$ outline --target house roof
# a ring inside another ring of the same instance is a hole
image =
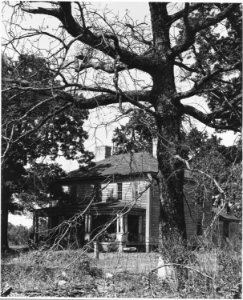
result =
[[[129,176],[149,173],[152,174],[156,174],[158,171],[158,163],[157,159],[153,157],[151,153],[145,152],[140,152],[136,153],[130,153],[115,155],[113,155],[103,160],[96,162],[95,166],[86,171],[79,169],[72,171],[68,173],[67,177],[63,178],[63,181],[68,181],[71,179],[77,179],[82,180],[94,178],[113,176]],[[185,169],[185,178],[191,179],[192,177],[190,173]]]
[[[116,175],[124,176],[136,174],[153,173],[158,173],[158,165],[157,161],[150,153],[146,152],[140,152],[138,153],[131,153],[116,155],[111,156],[107,158],[96,163],[96,165],[87,171],[79,170],[75,170],[71,172],[67,175],[67,178],[79,178],[104,177]]]

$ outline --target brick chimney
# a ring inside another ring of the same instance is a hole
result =
[[[111,146],[107,146],[103,145],[101,146],[97,146],[95,150],[95,162],[97,162],[107,158],[111,156],[111,152],[112,148]]]

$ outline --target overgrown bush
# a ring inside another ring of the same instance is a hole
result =
[[[242,267],[241,251],[235,251],[235,248],[227,246],[228,247],[221,248],[217,246],[209,239],[205,237],[198,241],[199,247],[195,249],[188,247],[177,232],[173,231],[170,236],[164,237],[160,248],[160,252],[166,263],[179,264],[174,266],[176,277],[178,284],[177,291],[181,298],[194,298],[198,297],[205,298],[240,298],[241,280],[241,265]],[[167,285],[168,290],[172,285]]]
[[[31,233],[31,229],[28,229],[27,227],[20,225],[14,225],[10,223],[8,223],[8,236],[9,244],[12,245],[27,245]]]

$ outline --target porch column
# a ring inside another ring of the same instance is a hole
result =
[[[150,251],[151,233],[151,200],[152,196],[151,193],[151,189],[152,188],[148,189],[147,198],[147,204],[145,218],[145,238],[146,252],[148,252]]]
[[[38,243],[39,237],[39,217],[37,213],[35,212],[34,211],[33,218],[33,235],[34,233],[33,239],[33,241],[36,245]]]
[[[85,214],[85,239],[84,237],[85,241],[89,241],[91,240],[91,236],[92,222],[92,216],[88,214]]]
[[[121,215],[117,214],[117,218],[116,223],[117,227],[116,232],[117,234],[120,233],[120,216]]]
[[[122,214],[120,217],[120,231],[122,235],[124,232],[124,218]]]
[[[128,232],[128,217],[126,214],[124,217],[124,233],[127,234]]]
[[[123,219],[123,215],[119,214],[117,214],[117,240],[119,243],[119,252],[122,252],[123,250],[124,243],[123,239],[124,240],[123,236],[124,234],[124,230],[123,226],[124,224]]]
[[[138,232],[139,242],[142,242],[143,241],[142,226],[143,216],[139,216]]]

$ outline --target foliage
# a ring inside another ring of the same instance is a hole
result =
[[[31,229],[29,229],[26,227],[22,225],[14,225],[10,223],[8,225],[8,233],[9,243],[12,245],[26,245],[28,244],[28,240],[31,233]]]
[[[77,159],[81,164],[88,163],[93,157],[92,153],[84,149],[83,143],[88,136],[87,132],[83,130],[83,124],[89,113],[85,110],[77,110],[68,102],[68,106],[65,100],[56,100],[54,95],[46,100],[42,100],[40,95],[37,95],[34,90],[27,88],[31,85],[33,89],[41,88],[45,95],[45,89],[51,83],[54,87],[57,82],[53,80],[53,73],[49,68],[47,60],[33,55],[21,54],[16,61],[7,59],[6,55],[2,57],[2,84],[3,88],[2,95],[2,196],[6,204],[3,207],[6,215],[9,210],[14,213],[23,209],[19,202],[16,204],[13,200],[21,194],[22,205],[26,199],[29,205],[32,200],[42,200],[45,192],[45,199],[48,193],[53,193],[53,176],[59,176],[64,174],[61,169],[54,165],[49,166],[42,164],[37,164],[36,160],[41,157],[43,158],[48,157],[53,160],[59,155],[63,155],[66,159]],[[7,223],[7,219],[3,218],[2,228],[6,232]],[[32,165],[28,171],[25,169],[27,164]],[[26,87],[24,91],[19,90],[20,87]],[[45,184],[43,181],[43,175],[45,175]],[[32,176],[34,171],[36,176]],[[39,177],[37,181],[37,172]]]
[[[4,90],[2,100],[2,126],[3,138],[2,143],[3,163],[10,161],[19,161],[24,165],[34,160],[39,157],[46,157],[48,154],[53,160],[60,154],[69,159],[83,159],[81,154],[87,155],[89,160],[91,153],[84,151],[83,144],[84,140],[88,137],[87,133],[83,129],[84,120],[88,118],[88,112],[84,110],[77,111],[70,104],[66,107],[66,101],[55,100],[55,96],[45,101],[41,101],[41,98],[33,91],[28,88],[22,92],[18,91],[19,86],[26,82],[33,87],[41,87],[44,93],[45,87],[50,86],[49,82],[53,77],[45,59],[31,55],[20,55],[18,60],[11,63],[7,58],[3,59],[3,72],[2,77]],[[53,86],[57,83],[52,82]],[[66,109],[64,114],[64,108]]]
[[[183,132],[181,157],[189,162],[190,168],[196,172],[193,175],[196,182],[192,196],[197,203],[201,205],[206,202],[212,205],[212,196],[219,194],[218,188],[213,181],[216,180],[225,193],[228,201],[233,205],[238,203],[238,209],[234,208],[236,214],[240,215],[241,209],[241,167],[242,155],[241,140],[239,137],[234,146],[225,146],[221,143],[221,139],[214,135],[209,136],[206,131],[200,132],[196,127],[192,127],[188,132]],[[118,153],[125,153],[132,150],[136,152],[141,151],[147,151],[151,152],[152,144],[152,139],[156,137],[156,127],[153,118],[148,116],[141,110],[134,110],[127,124],[115,129],[113,137],[113,141]]]
[[[240,138],[235,145],[227,147],[221,144],[221,140],[213,135],[210,137],[205,133],[201,133],[194,128],[189,134],[185,141],[190,149],[189,153],[191,154],[190,167],[197,172],[194,173],[194,179],[196,182],[192,196],[195,198],[198,204],[205,206],[206,209],[212,205],[212,196],[220,194],[219,188],[215,183],[214,179],[224,192],[226,197],[227,203],[229,203],[236,215],[240,216],[242,207],[241,194],[241,188],[242,184],[241,179],[241,168],[242,154]]]
[[[53,200],[61,200],[68,197],[63,191],[61,185],[57,183],[57,180],[66,175],[62,168],[56,163],[49,164],[39,163],[32,163],[29,168],[26,169],[25,183],[25,187],[18,195],[18,199],[22,206],[27,210],[31,210],[37,206],[44,206],[49,203]]]
[[[112,140],[115,145],[116,152],[117,154],[129,152],[132,150],[135,152],[143,151],[147,151],[151,152],[152,140],[153,136],[155,138],[157,134],[155,122],[153,117],[147,114],[141,109],[134,109],[129,119],[128,123],[127,123],[119,128],[117,127],[114,131]]]

